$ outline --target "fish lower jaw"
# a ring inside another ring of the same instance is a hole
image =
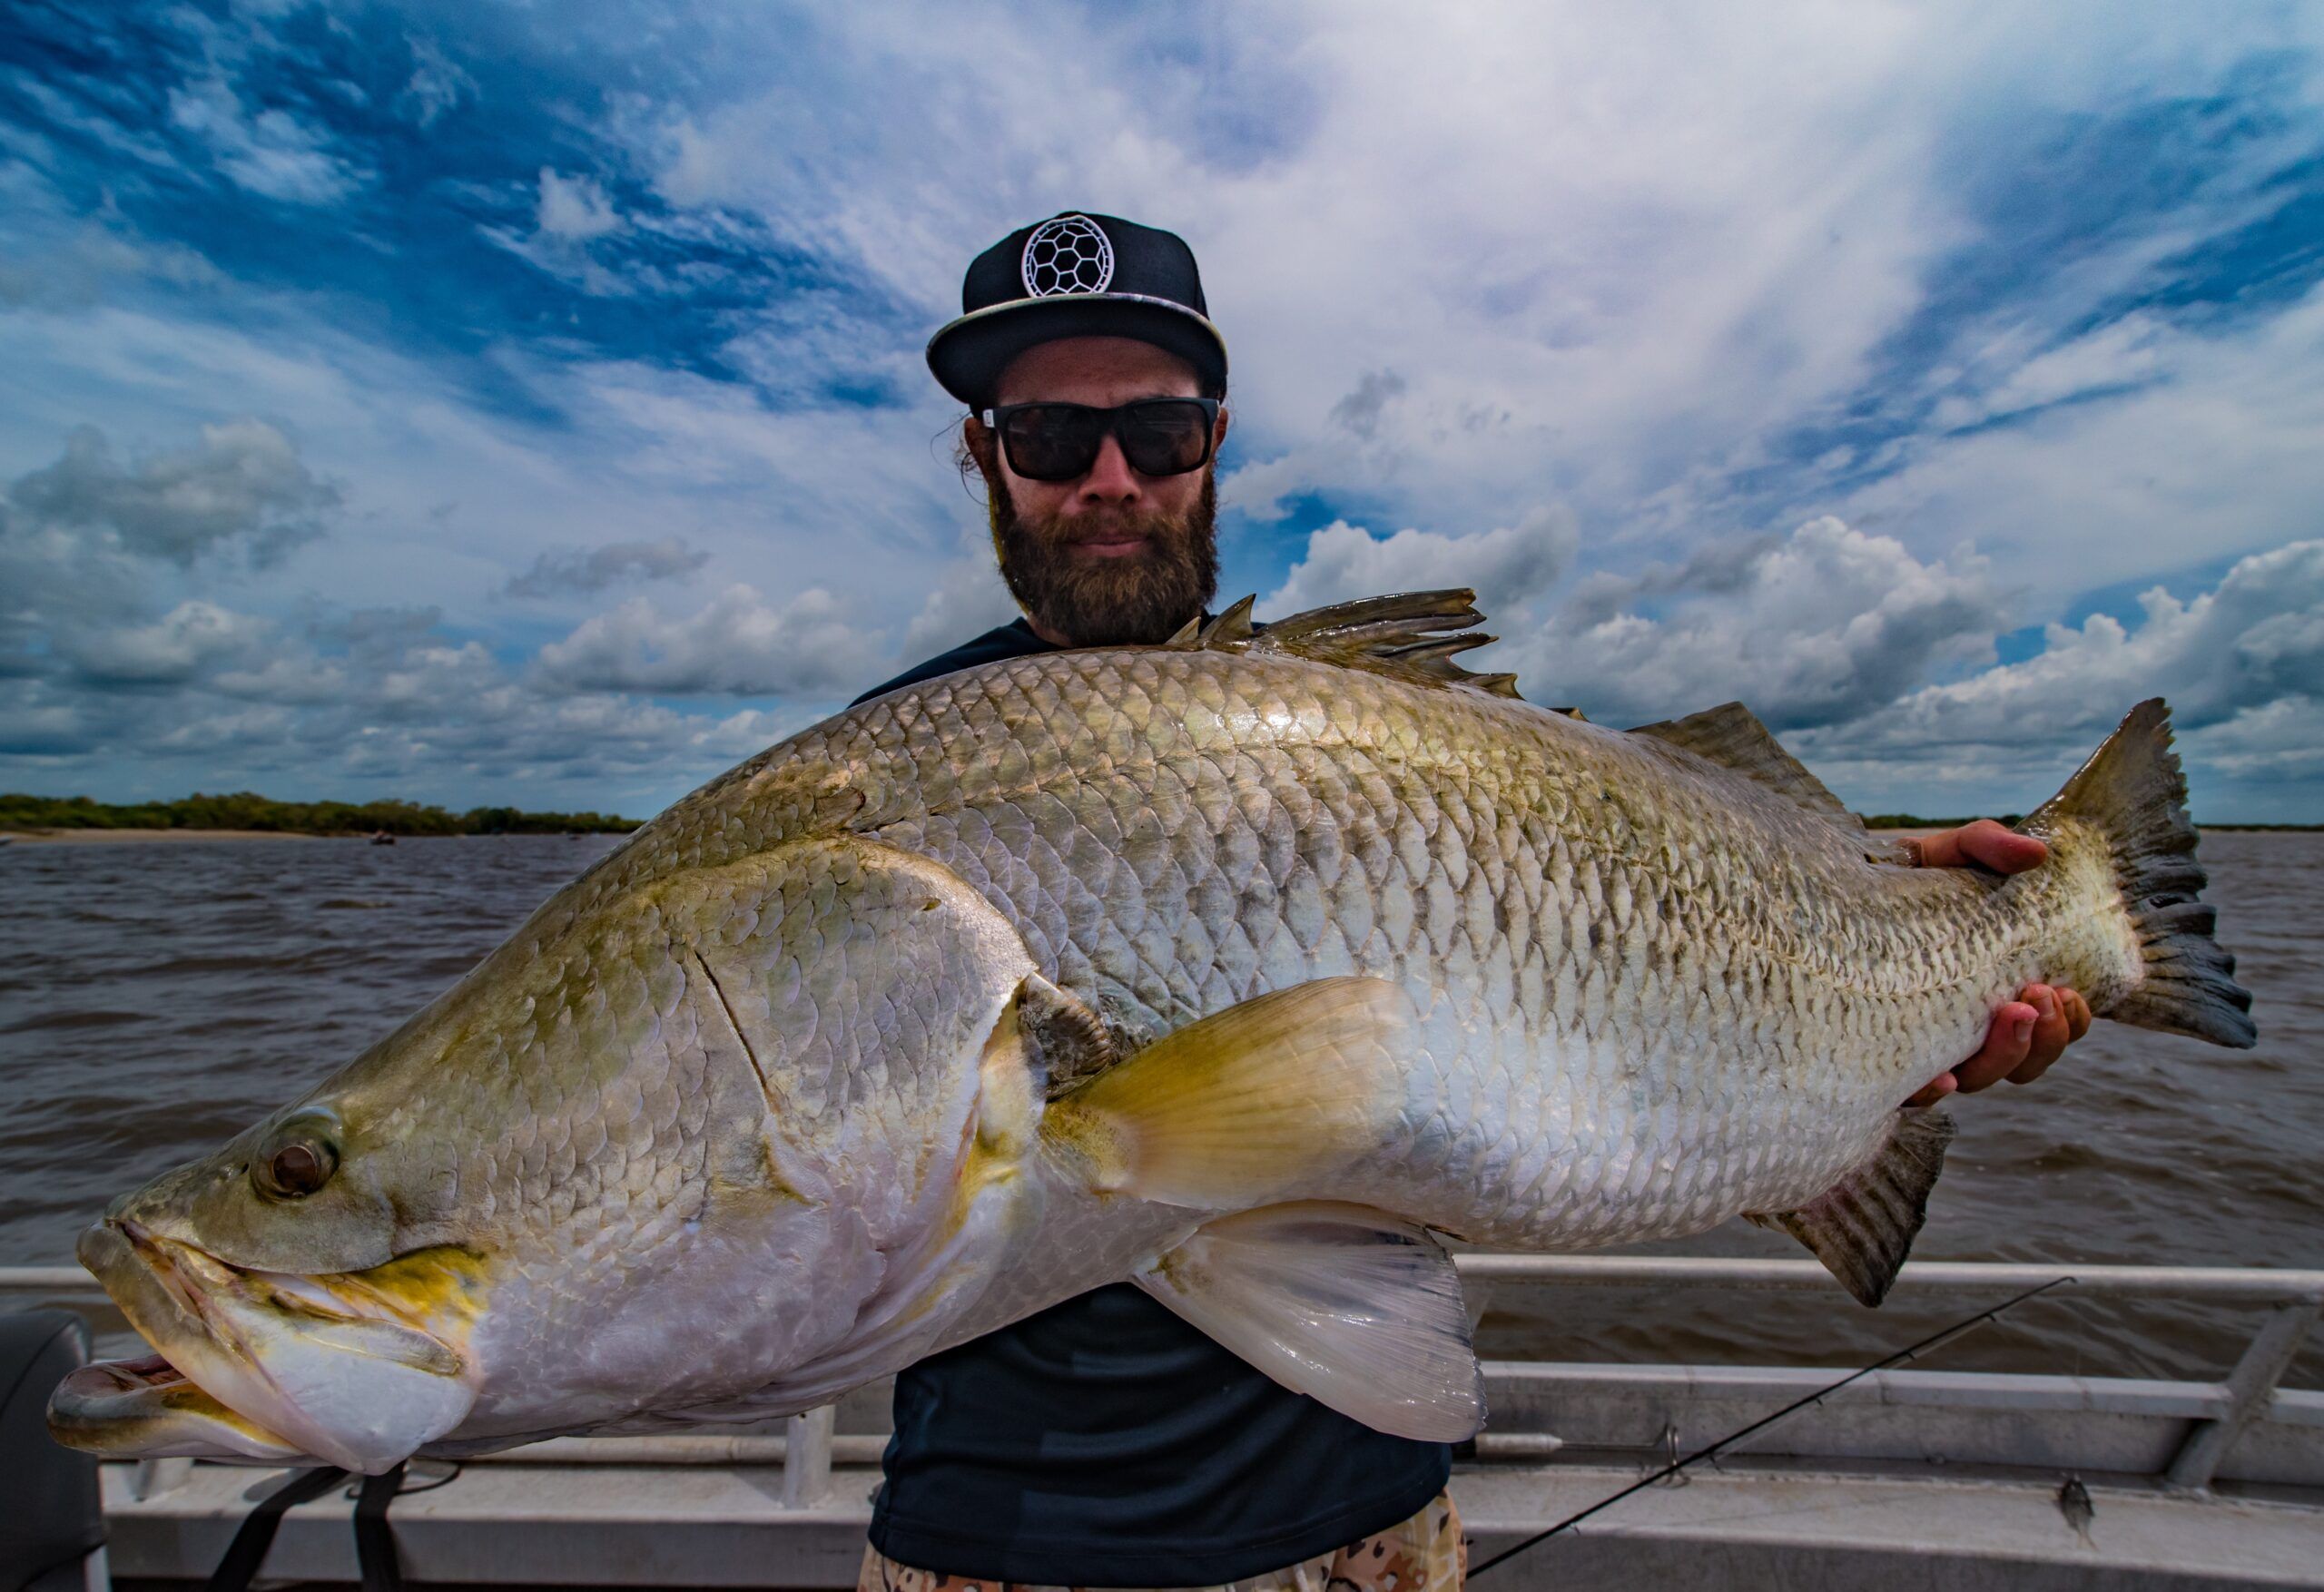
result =
[[[308,1457],[300,1447],[244,1417],[207,1393],[159,1353],[133,1359],[95,1361],[69,1374],[52,1393],[47,1417],[51,1436],[67,1447],[112,1459],[186,1457],[290,1464]]]
[[[81,1256],[154,1352],[147,1357],[85,1368],[61,1386],[51,1404],[51,1429],[69,1446],[125,1458],[182,1454],[270,1459],[303,1456],[366,1474],[383,1471],[458,1425],[476,1399],[460,1356],[428,1332],[359,1311],[318,1282],[245,1271],[192,1246],[115,1220],[85,1234]]]

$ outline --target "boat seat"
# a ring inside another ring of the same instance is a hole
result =
[[[79,1316],[61,1310],[0,1314],[0,1592],[78,1592],[108,1586],[102,1558],[106,1534],[100,1499],[97,1459],[57,1444],[48,1434],[44,1411],[53,1389],[70,1372],[88,1362],[91,1344],[87,1326]]]

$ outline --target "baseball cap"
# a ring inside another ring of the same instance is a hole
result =
[[[990,406],[1000,374],[1018,354],[1040,342],[1076,336],[1115,336],[1144,339],[1192,363],[1206,392],[1224,391],[1227,365],[1224,338],[1209,319],[1195,258],[1184,241],[1173,233],[1107,215],[1068,211],[1015,231],[976,257],[964,277],[961,315],[938,330],[926,349],[930,369],[948,392],[974,409]]]

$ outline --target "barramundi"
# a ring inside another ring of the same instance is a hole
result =
[[[2071,986],[2113,1020],[2245,1047],[2255,1032],[2213,928],[2163,703],[2144,703],[2024,828],[2050,850],[2019,876],[1906,867],[1738,704],[1622,732],[1519,700],[1508,677],[1469,673],[1456,655],[1482,640],[1466,592],[1343,604],[1256,630],[1245,604],[1164,644],[1020,657],[895,690],[800,732],[683,799],[550,899],[473,972],[335,1074],[210,1155],[120,1197],[79,1251],[155,1353],[75,1372],[51,1405],[58,1437],[100,1454],[301,1458],[377,1473],[416,1453],[470,1454],[558,1433],[657,1430],[789,1414],[1092,1287],[1128,1278],[1280,1381],[1385,1431],[1451,1440],[1482,1425],[1482,1386],[1445,1240],[1550,1253],[1687,1234],[1742,1215],[1793,1233],[1867,1303],[1894,1278],[1940,1169],[1951,1119],[1901,1104],[1979,1045],[1993,1009],[2033,978]]]

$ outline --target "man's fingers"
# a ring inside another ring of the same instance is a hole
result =
[[[1940,831],[1919,840],[1916,851],[1922,866],[1980,866],[2003,874],[2017,873],[2038,865],[2046,856],[2046,845],[2035,837],[2018,834],[1993,820],[1980,820],[1955,830]]]
[[[2004,874],[2023,871],[2039,864],[2046,856],[2046,845],[2035,837],[2019,834],[1993,820],[1980,820],[1961,828],[1940,831],[1919,839],[1915,847],[1920,865],[1935,867],[1978,865]]]
[[[2035,1007],[2023,1001],[2014,1001],[1998,1007],[1992,1019],[1985,1042],[1980,1051],[1955,1069],[1961,1093],[1969,1094],[1982,1091],[2015,1071],[2027,1058],[2039,1014]]]
[[[1948,1071],[1940,1075],[1905,1102],[1907,1107],[1927,1106],[1955,1092],[1958,1087],[1958,1079],[1954,1072]]]
[[[1960,830],[1940,831],[1906,841],[1916,864],[1926,867],[1949,867],[1961,865],[1963,859],[1959,845]]]
[[[2053,1065],[2073,1037],[2066,1006],[2059,991],[2046,985],[2032,984],[2021,992],[2020,1000],[2033,1007],[2037,1014],[2029,1039],[2026,1059],[2006,1076],[2012,1083],[2024,1084],[2035,1080]]]
[[[2085,1036],[2093,1019],[2087,1002],[2075,990],[2035,985],[2020,993],[2022,999],[2033,1004],[2041,1014],[2034,1026],[2026,1061],[2008,1076],[2013,1083],[2030,1083],[2043,1075],[2068,1046]]]

